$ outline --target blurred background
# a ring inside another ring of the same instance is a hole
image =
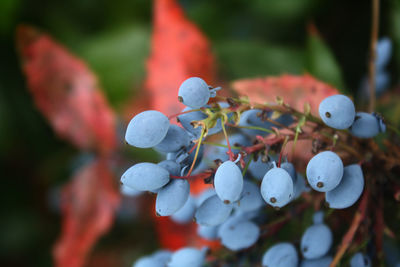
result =
[[[89,65],[96,74],[111,106],[121,115],[126,104],[142,86],[146,73],[145,63],[150,51],[152,23],[152,1],[146,0],[45,0],[41,1],[17,0],[0,0],[0,150],[2,177],[0,191],[0,266],[53,266],[51,250],[60,233],[62,219],[59,207],[59,194],[61,186],[69,181],[72,173],[89,155],[83,155],[75,148],[57,137],[45,119],[35,106],[27,87],[15,46],[15,29],[20,22],[32,25],[48,33]],[[218,80],[223,81],[284,73],[301,74],[308,72],[352,95],[356,95],[361,82],[367,71],[367,61],[370,33],[370,1],[270,0],[231,0],[227,1],[199,0],[180,0],[181,4],[188,18],[198,26],[209,40],[216,59]],[[149,252],[159,247],[150,219],[141,212],[137,202],[125,198],[110,232],[100,238],[89,257],[87,266],[129,266],[137,256]],[[394,52],[388,68],[391,78],[390,91],[397,86],[400,55],[397,48],[400,44],[400,0],[381,0],[381,13],[380,36],[388,36],[393,42]],[[155,156],[150,152],[145,154],[132,152],[129,157],[134,161]]]

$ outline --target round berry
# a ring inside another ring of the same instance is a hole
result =
[[[205,81],[200,78],[196,77],[191,77],[182,83],[179,89],[178,96],[178,100],[187,106],[195,109],[200,108],[207,104],[209,100],[210,96],[210,92],[209,87]]]
[[[319,106],[319,114],[324,123],[330,127],[337,129],[345,129],[349,128],[352,124],[354,120],[355,116],[355,108],[353,103],[351,99],[344,95],[334,95],[324,99]]]

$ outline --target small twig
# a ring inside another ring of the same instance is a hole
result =
[[[224,116],[221,120],[221,124],[224,135],[227,143],[228,149],[228,151],[226,152],[229,157],[229,160],[234,161],[234,153],[232,151],[229,140],[225,127],[225,123],[226,123]]]
[[[200,139],[199,137],[198,142],[195,155],[192,164],[188,173],[187,176],[190,176],[193,170],[196,163],[196,162],[198,155],[201,145],[201,144],[205,131],[204,127],[201,132]]]
[[[278,167],[282,166],[281,165],[281,164],[283,153],[289,138],[289,136],[286,136],[283,142],[279,156]]]
[[[369,95],[370,99],[369,104],[369,111],[372,112],[375,110],[376,95],[375,92],[375,80],[376,68],[375,64],[376,58],[376,48],[378,36],[379,24],[379,0],[372,0],[372,22],[371,33],[370,46],[369,69]]]
[[[369,195],[369,193],[367,189],[365,189],[365,191],[363,195],[359,206],[357,211],[353,218],[352,224],[344,236],[343,236],[341,244],[339,245],[339,249],[330,265],[330,267],[334,267],[338,265],[340,261],[347,249],[351,243],[360,224],[363,220],[365,218],[367,207]]]
[[[246,164],[242,172],[242,176],[246,176],[245,175],[248,169],[250,164],[254,157],[254,154],[252,154],[251,153],[250,158]]]
[[[284,225],[292,219],[295,218],[310,206],[311,202],[305,202],[300,205],[296,207],[296,209],[292,212],[288,212],[283,216],[265,225],[261,226],[261,229],[267,231],[262,235],[265,239],[265,237],[272,236],[278,232]]]
[[[203,141],[202,144],[207,145],[221,147],[228,148],[228,146],[223,144],[216,143],[205,141]],[[241,147],[237,146],[231,146],[231,148],[237,150],[241,150]]]
[[[382,191],[379,192],[377,203],[376,201],[374,209],[375,211],[375,222],[374,227],[375,235],[374,235],[376,250],[378,260],[381,261],[383,260],[383,242],[384,226],[385,228],[383,209],[384,209],[383,204],[383,198]]]
[[[198,111],[202,111],[201,107],[200,109],[193,109],[186,111],[178,113],[173,114],[169,116],[168,117],[169,120],[171,120],[171,119],[181,115],[189,113]]]
[[[176,176],[170,175],[170,178],[175,179],[205,179],[210,177],[215,171],[213,170],[208,170],[201,173],[195,175],[189,176]]]
[[[272,131],[272,130],[261,127],[253,126],[245,126],[237,125],[230,123],[225,124],[230,127],[233,127],[243,129],[258,130],[263,131],[267,133],[274,133],[274,131]]]
[[[189,150],[188,154],[191,154],[197,147],[199,143],[198,142]]]

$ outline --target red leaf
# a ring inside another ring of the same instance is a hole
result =
[[[149,106],[147,108],[158,110],[168,115],[176,113],[183,109],[183,105],[179,103],[177,99],[179,86],[186,79],[193,76],[197,76],[202,78],[208,83],[213,83],[215,71],[214,64],[214,58],[210,50],[209,44],[206,38],[193,23],[186,18],[181,8],[175,0],[154,0],[154,12],[151,56],[147,63],[147,76],[144,89],[148,95]],[[130,105],[129,118],[135,113],[139,111],[136,107],[136,104]],[[142,104],[144,102],[142,98],[134,103]]]
[[[78,171],[71,182],[64,187],[61,196],[61,206],[64,217],[61,236],[55,245],[53,253],[56,267],[79,267],[83,266],[87,255],[92,247],[100,236],[107,232],[113,221],[114,213],[118,206],[120,196],[113,183],[113,176],[110,171],[105,160],[100,159],[85,166]]]
[[[309,103],[311,108],[311,113],[318,116],[318,107],[320,102],[325,98],[331,95],[338,94],[338,90],[331,86],[315,79],[315,78],[309,75],[298,76],[288,75],[283,75],[279,77],[270,77],[251,79],[239,80],[233,83],[234,90],[240,95],[246,95],[249,97],[250,101],[256,103],[275,102],[277,96],[283,98],[284,102],[302,112],[304,108],[304,103]],[[296,144],[294,154],[292,155],[292,150],[293,142],[289,142],[286,147],[284,154],[289,156],[289,160],[292,160],[298,170],[304,170],[307,163],[313,155],[311,151],[312,144],[312,140],[299,140]],[[308,129],[302,129],[306,131]]]
[[[58,44],[48,36],[29,26],[20,26],[17,31],[17,42],[24,72],[27,78],[27,83],[38,108],[49,121],[55,131],[60,137],[69,141],[81,149],[93,149],[107,153],[116,147],[115,120],[113,113],[101,91],[99,90],[96,77],[81,60],[73,56],[63,47]]]
[[[247,79],[235,81],[232,86],[239,95],[247,95],[251,102],[257,103],[274,102],[277,96],[283,98],[284,102],[301,111],[303,111],[304,103],[309,103],[311,107],[311,112],[314,114],[318,114],[318,107],[320,102],[325,98],[331,95],[338,94],[338,90],[331,86],[315,79],[315,78],[307,74],[302,76],[284,75],[277,77],[270,77],[251,79]]]
[[[219,241],[210,241],[202,238],[197,235],[197,224],[194,222],[189,223],[184,225],[175,223],[168,217],[155,217],[156,229],[158,234],[161,247],[172,250],[176,250],[186,246],[201,248],[205,246],[209,247],[211,249],[216,249],[222,246]]]

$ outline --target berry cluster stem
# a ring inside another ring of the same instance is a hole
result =
[[[361,222],[363,221],[366,215],[367,206],[369,197],[369,193],[368,189],[365,189],[359,206],[357,211],[353,218],[353,220],[348,230],[344,236],[337,252],[333,260],[330,265],[330,267],[333,267],[338,266],[339,263],[344,254],[352,242],[353,239]]]

